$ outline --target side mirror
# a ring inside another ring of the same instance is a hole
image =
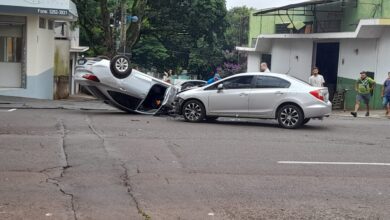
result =
[[[224,89],[224,87],[222,83],[220,84],[219,84],[217,88],[218,90],[219,91]]]

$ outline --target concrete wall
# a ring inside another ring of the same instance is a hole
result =
[[[21,72],[21,63],[12,63],[0,62],[0,67],[1,71],[0,78],[0,88],[20,88],[22,79]]]
[[[27,85],[26,89],[22,88],[4,89],[0,89],[0,95],[18,96],[45,99],[53,99],[53,80],[54,58],[54,31],[46,29],[39,29],[39,16],[28,16],[26,25],[27,29],[26,46],[27,55],[26,60]]]
[[[307,81],[310,75],[312,66],[313,46],[313,41],[308,39],[304,40],[285,40],[281,39],[279,40],[274,40],[272,50],[272,72],[281,73],[287,73],[303,80]]]
[[[70,58],[70,41],[68,40],[55,40],[55,55],[54,62],[55,60],[54,77],[54,99],[63,99],[68,98],[70,92],[69,88],[70,88],[69,80],[71,75]]]
[[[390,18],[390,0],[357,0],[356,8],[353,1],[347,2],[345,7],[342,8],[343,12],[342,16],[340,16],[341,21],[341,32],[350,32],[355,31],[360,19],[381,18]],[[273,16],[271,12],[265,16],[255,16],[251,15],[249,25],[250,25],[249,32],[249,45],[251,45],[252,39],[256,37],[261,34],[271,34],[275,33],[275,24],[290,23],[289,17],[285,16],[281,16],[277,15]],[[314,17],[310,16],[306,16],[292,15],[294,13],[291,9],[290,16],[293,21],[312,21]],[[330,16],[332,20],[338,20],[339,16],[337,13],[329,13],[319,13],[317,19],[323,19],[327,20]],[[317,6],[325,10],[329,9],[336,11],[340,11],[340,3],[337,3],[326,6]],[[300,12],[295,13],[299,14]]]
[[[57,76],[69,76],[70,74],[70,51],[69,53],[70,47],[70,41],[68,40],[55,40],[55,49],[54,62],[55,68],[54,75]]]
[[[252,47],[254,46],[253,43],[252,39],[256,38],[261,34],[273,34],[276,32],[275,25],[278,24],[290,23],[290,18],[294,21],[309,21],[312,17],[308,17],[299,15],[294,15],[294,14],[293,10],[289,13],[291,14],[289,19],[289,17],[285,15],[279,16],[280,15],[275,16],[271,15],[259,16],[254,16],[252,13],[249,20],[249,40],[248,44]]]
[[[377,39],[344,39],[340,41],[340,48],[339,69],[338,73],[339,77],[354,79],[358,79],[360,71],[367,71],[376,72],[377,52]],[[355,51],[358,50],[358,53]]]
[[[390,29],[385,29],[381,38],[377,39],[343,40],[340,45],[340,57],[338,87],[340,89],[349,89],[347,97],[347,106],[352,109],[356,94],[354,90],[354,85],[361,71],[364,70],[375,72],[375,80],[377,83],[377,87],[374,93],[373,99],[371,103],[372,107],[380,109],[382,100],[381,98],[380,91],[387,76],[387,74],[390,70],[390,63],[388,59],[390,52]],[[354,52],[359,48],[359,53]],[[344,65],[342,63],[344,58]]]
[[[249,53],[247,59],[247,72],[258,72],[260,71],[261,55],[262,54],[258,53],[252,52],[254,53]]]
[[[355,31],[360,19],[381,18],[385,18],[390,16],[390,2],[386,0],[382,1],[383,0],[357,0],[357,4],[355,8],[354,5],[348,5],[348,7],[345,7],[342,25],[342,31]],[[380,4],[383,2],[383,5]]]
[[[389,60],[390,54],[390,28],[386,30],[383,33],[382,37],[379,39],[378,44],[378,61],[377,59],[378,64],[376,70],[376,79],[379,83],[383,84],[388,75],[387,73],[390,72],[390,64]]]

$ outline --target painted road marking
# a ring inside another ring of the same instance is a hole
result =
[[[307,165],[356,165],[375,166],[390,166],[390,163],[372,163],[354,162],[318,162],[300,161],[278,161],[278,164],[288,164]]]
[[[13,108],[15,109],[8,109],[10,110],[4,109],[0,109],[0,112],[13,112],[17,110],[18,109]]]

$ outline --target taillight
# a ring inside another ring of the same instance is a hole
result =
[[[84,78],[92,81],[99,82],[101,81],[97,78],[98,77],[92,74],[86,74],[82,76]]]
[[[321,91],[322,90],[313,90],[315,91],[311,91],[310,94],[314,96],[316,98],[322,101],[324,101],[324,97]]]

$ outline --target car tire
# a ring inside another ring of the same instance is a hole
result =
[[[311,119],[309,118],[307,118],[303,120],[302,125],[306,125]]]
[[[279,110],[277,115],[277,119],[279,123],[280,126],[287,129],[294,129],[299,127],[302,126],[304,120],[304,116],[302,111],[298,106],[294,105],[283,105]]]
[[[185,120],[189,122],[200,122],[204,120],[205,118],[205,108],[201,102],[196,100],[191,100],[186,102],[185,102],[182,109],[182,113],[184,117]]]
[[[126,56],[121,55],[117,55],[111,60],[110,65],[110,69],[113,76],[119,79],[123,79],[128,77],[131,73],[132,71],[130,59]]]

